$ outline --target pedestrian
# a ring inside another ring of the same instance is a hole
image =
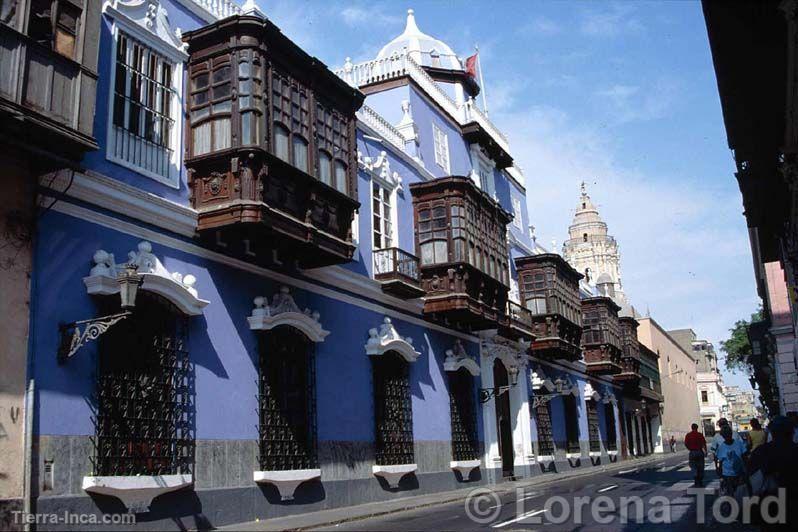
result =
[[[750,452],[752,452],[757,448],[766,442],[767,436],[764,430],[763,430],[759,421],[757,418],[752,418],[750,421],[751,429],[749,432],[749,437],[751,445],[750,448]]]
[[[694,423],[691,426],[691,431],[686,435],[684,440],[685,446],[689,451],[689,464],[694,473],[695,479],[694,485],[697,487],[703,486],[703,478],[705,466],[705,458],[707,451],[707,445],[706,440],[703,435],[698,430],[698,424]]]
[[[675,449],[676,441],[675,436],[672,434],[669,441],[671,453],[675,453]]]
[[[721,443],[716,447],[715,456],[719,466],[721,477],[721,494],[724,495],[734,496],[735,490],[745,480],[745,469],[744,458],[747,454],[747,449],[745,443],[740,439],[735,439],[730,425],[726,424],[721,428],[720,435],[722,439]]]
[[[709,446],[709,450],[712,452],[716,470],[719,476],[721,475],[719,462],[717,458],[717,452],[718,446],[722,443],[724,439],[721,434],[724,427],[728,426],[731,431],[731,426],[726,418],[720,418],[717,422],[718,430],[713,437]],[[732,431],[732,435],[733,439],[742,441],[740,437],[736,432]]]
[[[768,424],[768,431],[773,440],[761,445],[750,455],[749,468],[751,474],[752,494],[763,498],[770,495],[778,495],[779,489],[785,489],[786,500],[785,517],[784,523],[769,524],[763,520],[763,530],[791,530],[792,522],[789,517],[797,518],[798,506],[798,463],[795,459],[798,454],[798,445],[792,441],[794,430],[791,422],[785,416],[777,416]],[[755,513],[753,517],[761,517]]]

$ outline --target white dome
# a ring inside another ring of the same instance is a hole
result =
[[[423,66],[430,66],[454,70],[463,70],[462,64],[452,49],[445,43],[421,32],[416,24],[413,10],[409,8],[406,26],[404,32],[383,47],[375,59],[383,59],[396,55],[400,55],[406,52],[410,54],[412,58]]]

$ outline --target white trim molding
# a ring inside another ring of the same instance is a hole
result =
[[[569,460],[574,460],[579,459],[582,457],[581,452],[578,453],[568,452],[566,454],[566,459]]]
[[[584,395],[586,400],[591,399],[597,402],[602,401],[603,399],[600,393],[595,390],[590,382],[586,382],[584,388]]]
[[[459,472],[463,480],[464,481],[468,481],[474,469],[480,468],[481,461],[477,459],[478,460],[472,460],[450,461],[450,468]]]
[[[183,313],[190,316],[201,315],[205,306],[209,305],[209,301],[200,299],[195,288],[196,279],[192,274],[183,275],[177,272],[169,272],[152,252],[152,247],[149,241],[141,241],[137,247],[137,251],[128,252],[128,263],[137,266],[137,272],[143,279],[140,289],[158,294],[172,303]],[[89,276],[82,278],[89,295],[110,295],[118,293],[120,289],[117,279],[124,266],[116,263],[113,254],[103,250],[97,250],[93,257],[94,266],[91,268]]]
[[[179,28],[172,29],[166,9],[161,5],[159,0],[107,0],[103,5],[103,13],[109,15],[122,26],[124,30],[135,38],[141,40],[176,63],[182,63],[188,59],[187,44],[182,42],[182,35]]]
[[[82,487],[85,492],[115,497],[121,501],[131,513],[148,511],[154,499],[160,495],[188,487],[193,485],[193,477],[189,474],[176,474],[172,475],[158,475],[152,476],[146,475],[124,476],[83,476]]]
[[[271,306],[265,296],[257,296],[253,302],[255,306],[251,315],[247,319],[251,330],[270,330],[283,325],[294,327],[303,333],[313,342],[323,342],[326,336],[330,334],[330,331],[324,330],[319,320],[320,314],[307,308],[303,311],[298,307],[290,293],[290,289],[286,286],[282,286],[279,292],[273,296]]]
[[[413,339],[410,337],[403,337],[399,335],[392,323],[391,319],[387,315],[379,329],[373,328],[369,330],[369,338],[365,347],[367,356],[382,356],[389,351],[393,351],[400,355],[408,362],[415,362],[421,353],[415,350],[413,346]]]
[[[371,468],[375,476],[384,478],[388,484],[390,488],[398,488],[400,480],[406,475],[414,472],[418,469],[417,464],[403,464],[399,465],[375,465]]]
[[[444,371],[449,372],[455,372],[464,367],[472,376],[479,376],[481,371],[479,365],[465,350],[460,340],[456,340],[452,349],[446,350],[446,357],[444,361]]]
[[[555,461],[555,457],[552,455],[538,455],[537,458],[537,462],[542,463],[550,463]]]
[[[389,159],[385,150],[381,151],[376,160],[369,156],[364,157],[362,152],[358,148],[357,153],[357,161],[359,168],[367,173],[381,185],[392,193],[397,190],[402,190],[402,185],[403,181],[400,175],[395,171],[391,171]]]
[[[321,479],[321,469],[303,469],[301,470],[261,471],[254,471],[253,476],[254,482],[259,483],[271,484],[276,487],[281,497],[281,501],[289,501],[293,500],[295,491],[299,485],[307,481],[317,479]]]
[[[519,375],[521,368],[525,367],[527,360],[526,354],[532,342],[520,339],[516,342],[505,338],[496,333],[496,329],[482,332],[480,341],[482,356],[492,358],[499,358],[505,366],[511,379],[515,376]]]
[[[533,391],[537,392],[543,390],[550,393],[556,390],[556,388],[553,382],[547,377],[539,365],[537,368],[530,372],[530,383]]]

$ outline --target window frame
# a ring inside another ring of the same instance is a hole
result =
[[[111,34],[112,38],[111,52],[109,57],[111,73],[109,77],[105,156],[106,160],[174,189],[179,189],[183,170],[184,121],[182,113],[185,95],[183,88],[184,73],[188,59],[188,54],[172,45],[160,39],[123,14],[107,6],[103,11],[112,18]],[[117,136],[114,120],[117,50],[120,31],[170,62],[172,72],[171,87],[173,95],[169,114],[173,120],[173,126],[170,135],[169,144],[172,154],[168,163],[168,176],[161,175],[116,155],[112,152]]]
[[[393,247],[399,247],[398,231],[397,224],[398,223],[396,193],[397,187],[387,182],[372,176],[370,183],[370,190],[369,194],[370,202],[370,230],[372,250],[383,249]],[[381,241],[382,245],[379,247],[374,247],[374,237],[376,231],[374,225],[375,220],[374,203],[374,186],[379,187],[388,197],[388,205],[390,208],[390,220],[389,220],[391,232],[390,237],[390,245],[385,245],[385,237],[384,224],[385,220],[384,211],[384,206],[386,202],[380,201],[380,212],[379,216],[380,220],[383,225],[380,229]]]
[[[448,138],[448,134],[439,126],[433,121],[432,123],[434,159],[437,166],[443,170],[447,175],[451,173],[451,162]]]

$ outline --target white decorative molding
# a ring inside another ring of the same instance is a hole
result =
[[[182,312],[187,315],[200,315],[209,301],[199,299],[197,291],[194,287],[196,279],[192,274],[183,275],[177,272],[169,272],[152,252],[152,247],[149,241],[141,241],[137,247],[137,251],[129,251],[127,264],[137,265],[137,272],[142,278],[140,289],[158,294],[172,303]],[[116,280],[118,276],[124,268],[124,264],[116,264],[114,255],[104,250],[98,250],[93,257],[94,265],[91,269],[88,277],[82,278],[89,295],[111,295],[119,292],[119,286]]]
[[[401,105],[403,113],[402,118],[395,128],[399,133],[403,139],[405,143],[413,142],[417,144],[419,140],[418,133],[418,128],[413,119],[411,105],[409,100],[402,100]]]
[[[379,329],[373,328],[369,330],[369,338],[365,346],[366,354],[370,356],[381,356],[390,351],[394,351],[401,356],[408,362],[415,362],[420,355],[420,352],[416,351],[413,346],[413,339],[410,337],[401,337],[394,327],[390,318],[385,316],[382,324]]]
[[[582,455],[581,456],[581,452],[577,453],[569,452],[566,453],[566,458],[567,460],[571,460],[580,459]]]
[[[370,174],[373,178],[377,178],[389,191],[397,190],[402,190],[402,177],[396,172],[390,170],[390,163],[386,151],[381,151],[378,157],[375,160],[368,156],[363,157],[362,153],[358,148],[357,155],[357,161],[360,168]]]
[[[304,482],[321,478],[321,469],[305,469],[303,470],[260,471],[254,471],[253,476],[254,483],[262,483],[273,484],[277,489],[280,494],[282,501],[289,501],[294,499],[294,494],[297,487]]]
[[[146,475],[126,476],[84,476],[82,483],[82,489],[88,493],[93,493],[115,497],[125,505],[129,512],[143,512],[149,510],[153,499],[163,494],[181,489],[193,485],[193,476],[188,474],[177,474],[175,475],[160,475],[150,476]]]
[[[597,402],[602,401],[602,396],[595,390],[590,382],[586,382],[584,388],[584,395],[586,399],[591,399]]]
[[[385,479],[390,488],[398,488],[402,477],[417,470],[417,464],[402,464],[400,465],[374,465],[372,469],[374,475]]]
[[[517,375],[527,362],[527,358],[526,354],[532,342],[521,339],[515,342],[502,337],[493,330],[483,332],[481,339],[481,350],[482,356],[497,358],[501,359],[509,374],[513,374]]]
[[[552,455],[538,455],[537,457],[537,461],[541,463],[550,463],[555,461],[555,457]]]
[[[237,14],[242,14],[242,8],[237,5],[233,0],[176,0],[182,5],[207,23],[212,23],[224,18]]]
[[[616,456],[618,455],[618,451],[616,450],[608,450],[607,452],[609,456]]]
[[[254,299],[255,308],[247,319],[251,330],[270,330],[282,325],[290,326],[302,331],[312,342],[323,342],[325,337],[331,333],[323,329],[319,320],[320,314],[307,308],[303,311],[298,307],[290,293],[290,289],[286,286],[282,286],[279,292],[273,296],[271,306],[266,297],[260,296]]]
[[[389,122],[372,108],[366,105],[363,105],[356,113],[357,118],[362,122],[366,124],[396,148],[404,152],[405,150],[406,138],[400,130]]]
[[[614,405],[617,405],[617,399],[615,395],[610,392],[606,392],[602,399],[601,399],[604,404],[606,404],[610,403]]]
[[[550,393],[557,389],[551,379],[547,378],[541,367],[538,367],[530,373],[530,383],[533,391],[540,391],[542,390]]]
[[[472,460],[450,461],[450,468],[459,472],[461,476],[464,481],[468,481],[473,470],[479,468],[482,462],[478,459],[476,460]]]
[[[188,59],[187,44],[182,42],[181,32],[179,28],[172,29],[166,9],[160,4],[160,0],[107,0],[103,5],[103,13],[110,15],[116,22],[122,25],[123,29],[134,37],[155,48],[175,62],[182,63]]]
[[[479,365],[465,350],[460,340],[456,340],[452,349],[446,350],[446,357],[444,361],[444,371],[451,372],[455,372],[464,367],[472,376],[479,376],[481,371]]]
[[[597,451],[590,451],[589,453],[589,457],[592,458],[596,458],[601,456],[601,452]]]

